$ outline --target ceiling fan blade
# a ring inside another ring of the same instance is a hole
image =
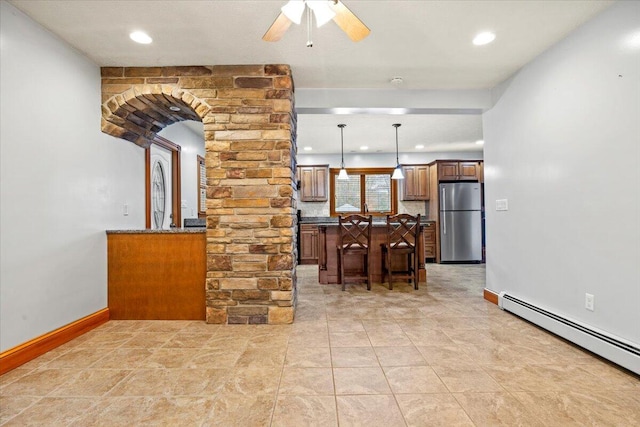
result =
[[[336,24],[347,34],[352,41],[359,41],[370,35],[370,29],[349,9],[339,0],[334,0],[331,5],[332,9],[337,13],[333,19]]]
[[[292,22],[281,12],[267,31],[262,38],[265,41],[275,42],[280,40]]]

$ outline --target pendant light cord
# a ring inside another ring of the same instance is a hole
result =
[[[398,139],[398,127],[402,125],[400,124],[394,124],[391,126],[394,126],[396,131],[396,158],[397,168],[399,165],[399,158]]]
[[[343,130],[346,125],[344,124],[339,124],[338,127],[340,128],[341,132],[341,169],[344,169],[344,158],[343,139]]]

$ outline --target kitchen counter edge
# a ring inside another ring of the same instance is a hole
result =
[[[207,229],[203,228],[173,228],[171,229],[152,229],[124,230],[106,230],[106,234],[192,234],[205,233]]]
[[[301,217],[299,223],[301,225],[338,225],[338,217]],[[373,225],[386,225],[386,219],[377,219],[374,216]],[[435,223],[435,221],[429,220],[427,221],[421,220],[421,224]]]

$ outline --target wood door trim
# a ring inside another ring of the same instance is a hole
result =
[[[109,309],[105,308],[96,312],[55,330],[26,342],[4,352],[0,353],[0,375],[14,369],[63,344],[107,322],[110,318]]]
[[[171,174],[172,178],[172,199],[171,203],[173,218],[173,223],[180,228],[182,227],[181,207],[181,146],[163,137],[157,136],[152,141],[152,143],[171,152],[172,160]],[[151,158],[150,147],[145,149],[145,209],[146,213],[145,226],[147,229],[151,229]]]
[[[151,229],[151,165],[151,151],[150,146],[145,149],[145,229]]]
[[[204,187],[201,183],[203,178],[202,171],[202,167],[205,166],[205,159],[203,156],[197,155],[197,193],[198,215],[199,218],[206,217],[206,202],[204,207],[202,204],[201,192],[203,188],[206,192],[206,183]],[[204,178],[206,182],[206,175]]]

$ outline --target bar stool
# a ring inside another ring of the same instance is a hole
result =
[[[407,279],[409,283],[413,281],[415,290],[418,290],[419,274],[419,253],[421,233],[420,230],[420,214],[414,216],[407,214],[387,215],[387,243],[381,244],[382,254],[382,282],[388,276],[389,289],[393,290],[393,283],[394,279]],[[406,256],[406,270],[393,270],[392,261],[394,253]]]
[[[343,291],[345,290],[346,280],[365,280],[367,285],[367,290],[371,290],[371,269],[369,265],[371,241],[372,215],[365,216],[354,214],[339,217],[339,232],[337,249],[338,253],[339,273]],[[345,256],[355,254],[361,256],[363,261],[363,273],[359,274],[356,272],[348,272],[349,276],[345,274]]]

